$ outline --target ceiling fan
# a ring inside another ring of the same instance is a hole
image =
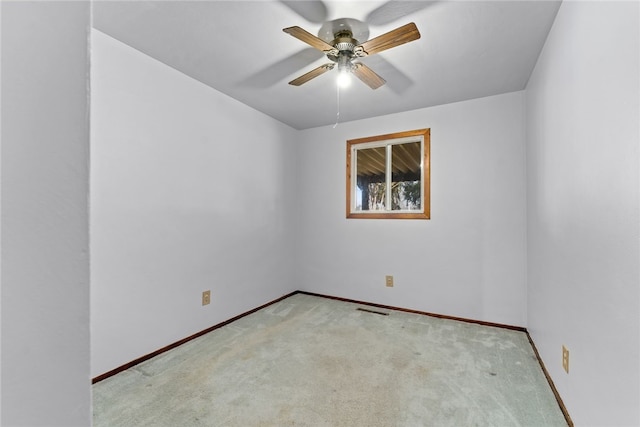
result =
[[[415,23],[410,23],[389,32],[362,43],[353,38],[352,30],[346,29],[341,29],[335,33],[333,41],[329,43],[297,26],[284,28],[283,31],[323,52],[331,62],[318,67],[289,82],[290,85],[299,86],[333,69],[337,63],[339,72],[338,81],[348,79],[349,73],[353,74],[372,89],[377,89],[387,82],[358,59],[363,58],[406,43],[419,39],[420,35]]]

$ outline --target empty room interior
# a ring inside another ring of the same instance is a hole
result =
[[[0,2],[1,267],[1,426],[173,425],[529,425],[640,426],[640,3],[631,1],[4,1]],[[227,381],[221,394],[172,387],[165,371],[198,384]],[[129,406],[99,423],[95,414],[109,404],[106,395],[125,396]],[[156,404],[167,425],[127,410]],[[559,414],[559,425],[544,408],[548,400]],[[403,156],[415,148],[415,169]],[[198,406],[184,406],[179,400],[195,399]],[[479,392],[461,381],[480,383]],[[335,84],[346,75],[349,87]],[[365,169],[381,170],[366,178]]]

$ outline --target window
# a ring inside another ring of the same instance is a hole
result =
[[[349,140],[347,142],[347,218],[430,219],[430,129],[416,130]]]

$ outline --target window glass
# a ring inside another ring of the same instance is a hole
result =
[[[412,142],[408,143],[391,145],[392,159],[391,166],[392,180],[392,184],[391,188],[392,210],[420,210],[422,194],[421,187],[421,142]]]
[[[386,149],[383,147],[365,148],[357,150],[357,160],[356,164],[357,168],[357,193],[355,210],[359,211],[364,210],[369,211],[386,209],[386,177],[385,173],[386,169]]]
[[[418,130],[351,140],[347,141],[347,218],[392,218],[429,219],[430,167],[429,159],[430,143],[430,129]]]

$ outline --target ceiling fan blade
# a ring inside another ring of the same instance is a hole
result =
[[[358,56],[364,56],[376,54],[385,50],[410,42],[420,38],[420,34],[415,24],[416,23],[410,23],[389,32],[365,42],[355,48],[354,53]]]
[[[280,2],[305,19],[310,22],[317,23],[322,23],[327,19],[328,11],[326,6],[323,1],[292,1],[280,0]]]
[[[283,31],[304,42],[317,49],[326,53],[335,49],[334,47],[323,40],[315,36],[303,29],[297,26],[285,28],[284,27]]]
[[[389,0],[369,13],[364,21],[371,25],[376,26],[380,26],[389,24],[399,19],[433,6],[441,2],[433,0],[409,1],[403,1]]]
[[[375,90],[380,87],[386,83],[386,81],[363,63],[354,63],[353,66],[352,73],[371,88]]]
[[[316,77],[317,77],[334,68],[335,64],[331,63],[327,63],[316,68],[289,82],[290,85],[299,86],[307,82]]]
[[[384,75],[387,81],[385,85],[388,90],[390,90],[399,95],[404,94],[415,82],[407,75],[391,62],[385,59],[384,55],[374,55],[374,56],[367,58],[367,66],[375,70],[380,75]]]
[[[242,85],[254,88],[264,89],[281,82],[281,80],[290,75],[292,70],[298,70],[307,68],[314,63],[323,57],[323,53],[307,45],[300,51],[285,58],[279,59],[269,66],[258,71],[242,81]],[[382,59],[382,56],[376,57]]]

